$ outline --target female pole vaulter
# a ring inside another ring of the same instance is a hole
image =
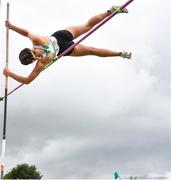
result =
[[[4,68],[3,72],[5,76],[8,76],[19,82],[23,84],[28,84],[34,80],[55,58],[75,43],[73,40],[86,33],[112,13],[116,11],[119,13],[128,13],[128,9],[124,8],[122,10],[117,6],[112,6],[109,10],[98,15],[96,15],[91,18],[85,23],[81,25],[69,27],[64,30],[57,31],[49,37],[45,36],[42,36],[32,33],[25,29],[18,27],[14,25],[7,20],[5,24],[9,29],[14,31],[24,36],[29,38],[32,42],[33,46],[33,49],[26,48],[21,51],[19,55],[19,59],[22,65],[26,65],[30,64],[36,61],[36,65],[32,71],[27,77],[23,77],[11,72],[8,68]],[[92,55],[102,57],[114,57],[119,56],[123,58],[131,59],[131,54],[125,51],[121,52],[118,52],[111,50],[86,46],[82,44],[79,44],[69,51],[65,56],[81,56]]]

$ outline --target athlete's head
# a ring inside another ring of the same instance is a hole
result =
[[[30,64],[35,61],[35,57],[33,51],[31,49],[27,48],[26,48],[22,50],[19,55],[19,59],[21,63],[21,64],[26,65]]]

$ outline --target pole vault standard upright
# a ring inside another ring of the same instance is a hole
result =
[[[93,33],[107,22],[117,14],[117,12],[119,9],[122,10],[126,7],[135,0],[130,0],[128,1],[114,12],[102,21],[96,26],[86,34],[79,40],[67,49],[62,53],[60,54],[56,60],[60,59],[62,57],[66,54],[77,45],[87,38],[88,37]],[[7,94],[8,95],[10,95],[11,94],[24,85],[25,84],[21,84]],[[45,69],[54,63],[56,61],[51,62],[48,66],[47,65]],[[0,97],[0,101],[1,101],[6,97]]]
[[[5,94],[4,99],[5,97],[4,106],[4,116],[3,131],[2,146],[2,155],[1,159],[2,157],[1,164],[1,179],[3,179],[4,174],[4,170],[5,164],[4,166],[5,152],[6,136],[6,129],[7,113],[7,105],[8,89],[8,78],[6,75],[5,80]],[[9,30],[7,26],[6,31],[6,67],[8,68],[9,52]],[[7,22],[9,19],[9,3],[7,3]]]

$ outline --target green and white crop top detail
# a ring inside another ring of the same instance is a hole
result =
[[[54,53],[54,61],[56,59],[59,52],[59,46],[56,38],[52,36],[50,37],[49,38],[50,41],[48,45],[44,45],[40,46],[34,45],[33,48],[39,48],[43,50],[45,51],[43,52],[45,52],[43,56],[46,56],[52,53],[53,55]]]

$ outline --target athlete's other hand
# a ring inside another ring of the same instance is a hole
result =
[[[3,71],[3,73],[5,76],[9,76],[11,72],[10,71],[9,69],[5,67]]]
[[[10,29],[12,28],[12,23],[8,22],[10,21],[5,21],[5,26]]]

